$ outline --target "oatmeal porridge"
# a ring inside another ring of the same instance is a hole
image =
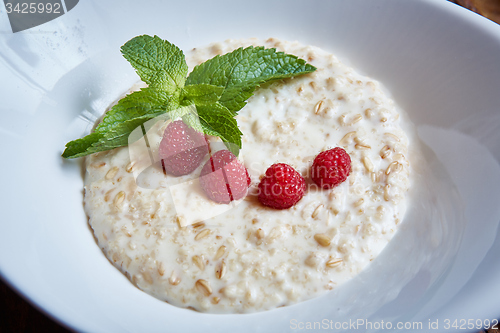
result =
[[[228,205],[211,202],[197,188],[197,179],[203,164],[190,175],[181,177],[165,176],[160,168],[149,168],[147,177],[140,182],[134,169],[138,167],[137,161],[131,158],[127,147],[89,156],[86,160],[85,209],[99,245],[111,262],[139,288],[159,299],[178,306],[214,313],[239,313],[261,311],[306,300],[332,290],[364,269],[382,250],[394,235],[405,214],[407,192],[411,183],[411,168],[408,156],[409,137],[405,129],[411,127],[405,115],[385,93],[378,82],[356,73],[353,69],[341,63],[335,56],[315,47],[273,39],[264,40],[228,40],[195,50],[186,56],[190,68],[218,54],[224,54],[242,46],[261,45],[296,55],[318,68],[315,72],[295,78],[276,81],[256,91],[236,117],[243,135],[239,159],[247,166],[252,183],[247,197]],[[265,170],[274,163],[288,163],[306,178],[306,195],[291,209],[277,210],[261,205],[253,194]],[[347,181],[330,190],[320,190],[310,179],[309,169],[318,152],[341,146],[350,154],[352,169]],[[148,130],[149,144],[154,152],[158,148],[164,126]],[[193,223],[189,222],[189,212],[199,218]],[[219,146],[215,139],[211,141],[214,150]],[[180,209],[183,204],[190,206],[187,210]],[[175,194],[178,187],[185,191]]]

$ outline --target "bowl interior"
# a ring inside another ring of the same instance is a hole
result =
[[[146,331],[215,329],[223,331],[238,325],[249,331],[288,331],[293,320],[298,322],[368,318],[384,320],[427,318],[443,307],[463,287],[494,242],[500,216],[500,209],[496,203],[500,197],[500,116],[497,112],[500,98],[496,90],[500,85],[500,28],[451,4],[434,1],[368,1],[354,0],[347,2],[307,1],[254,1],[243,8],[241,3],[229,1],[171,3],[152,1],[147,4],[91,1],[80,2],[71,12],[30,32],[0,35],[0,74],[10,85],[4,84],[6,102],[2,108],[4,120],[0,126],[0,147],[9,162],[0,167],[4,176],[4,232],[0,234],[0,252],[13,254],[0,256],[0,273],[12,284],[44,310],[71,326],[86,331]],[[229,38],[276,37],[319,46],[335,54],[361,72],[382,82],[415,124],[415,133],[425,153],[418,172],[418,189],[412,193],[416,198],[400,231],[379,258],[355,279],[326,295],[294,306],[248,315],[208,315],[174,307],[159,301],[138,290],[108,262],[96,244],[82,209],[82,161],[64,161],[60,156],[65,143],[86,133],[105,108],[137,80],[136,75],[119,53],[119,47],[132,37],[141,34],[158,35],[185,49]],[[488,286],[500,293],[500,284]]]

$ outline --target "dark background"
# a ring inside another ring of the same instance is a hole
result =
[[[70,331],[55,322],[42,313],[19,296],[5,284],[0,279],[0,333],[8,333],[13,332],[18,333],[27,332],[50,332],[57,333]],[[459,4],[492,20],[500,24],[500,0],[453,0],[452,2]],[[499,329],[489,330],[488,333],[500,333]]]

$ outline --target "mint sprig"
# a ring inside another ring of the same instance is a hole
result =
[[[234,118],[238,111],[246,105],[246,101],[261,84],[274,80],[293,77],[312,72],[317,69],[295,56],[262,47],[240,48],[230,53],[215,57],[199,65],[187,77],[188,69],[183,52],[174,45],[156,36],[143,35],[134,38],[123,45],[121,49],[123,55],[132,65],[141,79],[149,86],[126,96],[108,111],[101,122],[92,133],[83,138],[68,142],[62,156],[66,158],[74,158],[127,145],[130,133],[145,122],[166,113],[173,119],[180,116],[186,124],[205,134],[219,137],[236,156],[241,146],[241,133]],[[179,107],[195,105],[197,114],[176,111]]]

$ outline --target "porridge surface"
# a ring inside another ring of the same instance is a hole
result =
[[[272,163],[288,163],[305,176],[308,190],[298,205],[286,210],[275,210],[262,206],[253,195],[229,205],[216,204],[205,198],[196,179],[204,163],[191,175],[180,177],[164,176],[160,168],[148,168],[137,178],[138,161],[131,160],[128,147],[91,155],[86,159],[85,208],[99,245],[112,263],[129,277],[136,286],[157,298],[181,307],[190,307],[203,312],[230,313],[261,311],[309,299],[334,288],[357,274],[375,258],[394,235],[406,209],[406,194],[410,185],[410,166],[408,160],[408,136],[402,128],[410,126],[392,100],[384,94],[378,82],[358,74],[330,54],[315,47],[272,39],[266,41],[252,40],[231,40],[192,51],[186,58],[191,68],[217,54],[224,54],[240,46],[259,45],[276,48],[304,59],[317,68],[314,73],[269,84],[258,90],[236,117],[243,135],[243,146],[240,155],[252,179],[251,193],[256,189],[260,177]],[[338,146],[344,147],[352,159],[352,171],[346,182],[331,190],[320,190],[310,181],[309,170],[314,158],[319,152]],[[153,126],[147,134],[153,153],[158,146],[164,126]],[[185,225],[193,215],[203,222]],[[213,149],[220,149],[220,143],[213,142]]]

